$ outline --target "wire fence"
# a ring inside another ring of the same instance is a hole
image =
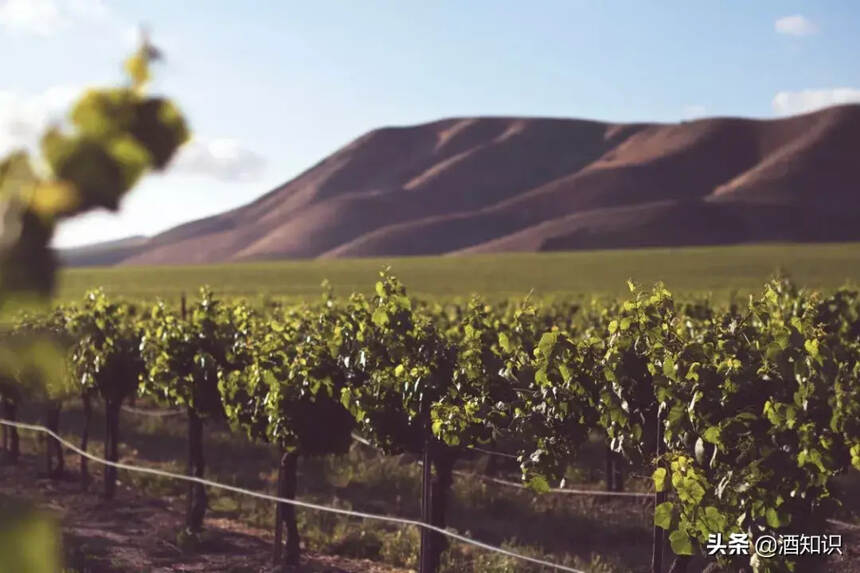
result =
[[[654,495],[651,493],[637,492],[621,492],[597,490],[592,490],[568,488],[550,488],[546,493],[594,496],[641,498],[653,499]],[[485,481],[497,484],[524,490],[531,490],[526,485],[512,481],[502,479],[477,473],[454,470],[452,474],[472,479],[476,478]],[[378,451],[376,447],[368,440],[354,433],[352,433],[352,439],[361,444]],[[508,454],[503,454],[509,455],[515,459],[518,457]],[[420,465],[423,463],[420,460],[416,462]]]
[[[200,484],[206,486],[277,503],[283,503],[303,508],[369,520],[374,520],[404,526],[412,526],[429,530],[469,545],[517,559],[557,570],[572,573],[586,573],[585,571],[522,554],[473,539],[453,531],[428,524],[417,520],[338,508],[262,493],[201,478],[120,462],[109,461],[85,451],[44,426],[7,420],[0,418],[0,425],[45,434],[51,437],[73,452],[99,464],[132,472],[151,475]]]
[[[653,494],[640,492],[621,492],[597,490],[591,490],[568,488],[550,488],[546,493],[608,497],[621,497],[645,499],[653,499]],[[508,480],[480,474],[455,470],[453,474],[463,477],[480,480],[506,486],[525,490],[530,489],[523,484]],[[155,410],[134,408],[129,406],[122,406],[123,411],[133,414],[149,417],[162,418],[184,415],[185,410]],[[483,454],[497,456],[517,460],[518,456],[511,454],[470,445],[467,449]],[[354,441],[373,449],[376,449],[370,441],[353,432],[351,436]],[[419,466],[422,461],[418,461]]]
[[[333,507],[262,493],[201,478],[126,463],[109,461],[81,449],[44,426],[7,420],[0,418],[0,425],[13,428],[46,434],[73,452],[90,460],[103,465],[132,472],[153,475],[198,484],[276,503],[283,503],[307,509],[363,519],[384,522],[402,526],[410,526],[429,530],[463,543],[488,551],[556,570],[572,573],[587,573],[582,570],[526,555],[474,539],[451,530],[438,527],[416,520]],[[583,495],[607,495],[625,497],[653,498],[652,494],[636,492],[607,492],[561,488],[553,488],[550,492]],[[511,487],[526,488],[521,484],[488,476],[477,476],[495,483]],[[827,519],[829,524],[852,530],[860,530],[860,526],[835,519]],[[353,439],[372,447],[369,441],[354,434]],[[463,472],[454,472],[472,477],[476,475]]]
[[[653,499],[653,494],[640,492],[621,492],[567,488],[550,488],[547,493],[608,497],[646,498]],[[134,408],[129,406],[122,406],[123,411],[137,415],[160,418],[184,415],[185,410],[154,410]],[[523,484],[490,476],[483,475],[472,472],[459,471],[455,470],[454,474],[462,477],[475,478],[485,481],[525,490],[529,488]],[[517,460],[518,456],[504,452],[495,451],[471,445],[468,449],[485,454]],[[350,436],[354,441],[373,449],[377,449],[370,441],[355,433]]]
[[[622,492],[598,490],[591,490],[567,488],[551,488],[545,493],[577,495],[592,496],[620,497],[646,499],[654,499],[654,493],[636,492]],[[520,483],[493,477],[468,472],[456,471],[454,472],[464,477],[477,478],[489,482],[501,485],[523,489],[529,489],[528,487]]]
[[[146,417],[163,418],[186,415],[186,411],[182,409],[145,409],[124,405],[120,408],[125,412]],[[488,455],[501,457],[515,460],[519,458],[517,455],[476,446],[467,446],[469,450]],[[367,445],[371,445],[369,441],[354,433],[352,435],[353,439]]]
[[[145,416],[145,417],[162,418],[186,415],[185,411],[180,409],[172,410],[158,410],[142,409],[124,405],[121,408],[122,411],[136,415]]]
[[[619,492],[595,490],[588,490],[569,488],[552,488],[546,493],[592,496],[598,496],[645,499],[654,500],[654,493],[632,492]],[[475,478],[500,485],[521,489],[530,489],[523,484],[490,476],[483,475],[472,472],[455,471],[453,473],[462,477]],[[184,410],[152,410],[135,408],[123,405],[123,410],[133,414],[156,417],[168,417],[186,414]],[[469,448],[480,453],[508,458],[517,459],[516,455],[473,446]],[[835,519],[826,519],[827,523],[847,529],[860,531],[860,525],[850,523]],[[353,432],[352,439],[355,441],[371,448],[376,449],[370,441]],[[648,476],[636,476],[643,478],[648,478]]]
[[[476,446],[470,446],[469,449],[483,454],[501,457],[517,460],[518,456],[509,453],[492,450]]]

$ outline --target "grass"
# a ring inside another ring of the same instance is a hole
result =
[[[205,283],[223,295],[247,297],[305,299],[318,297],[321,280],[329,279],[338,294],[370,291],[380,270],[388,265],[415,295],[430,298],[452,299],[478,293],[490,299],[524,295],[533,289],[538,296],[616,296],[625,293],[627,278],[643,283],[662,281],[674,292],[683,295],[711,293],[715,299],[727,300],[733,293],[744,294],[758,290],[767,278],[781,268],[803,285],[823,289],[837,288],[847,282],[860,283],[860,243],[799,245],[784,244],[593,251],[554,253],[501,254],[461,257],[422,257],[284,261],[184,266],[79,268],[65,269],[60,274],[57,296],[60,300],[77,300],[88,289],[102,285],[110,294],[139,299],[177,299],[182,292],[193,293]]]

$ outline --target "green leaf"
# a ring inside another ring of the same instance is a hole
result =
[[[499,344],[504,351],[508,353],[512,352],[512,345],[510,340],[506,333],[500,332],[498,336]]]
[[[352,402],[352,391],[348,388],[341,388],[341,394],[340,399],[341,403],[346,409],[350,409]]]
[[[676,403],[671,407],[667,417],[667,421],[671,424],[675,423],[682,419],[687,414],[687,410],[682,403]]]
[[[47,516],[22,506],[22,507],[5,507],[0,510],[0,562],[0,571],[12,573],[50,573],[61,570],[60,563],[60,534],[55,522]]]
[[[721,431],[719,426],[709,426],[702,435],[702,439],[707,442],[712,444],[719,445],[721,444],[720,435],[721,437]]]
[[[545,357],[550,355],[557,342],[559,332],[556,331],[543,334],[538,345],[538,348],[540,355]]]
[[[3,158],[0,162],[0,200],[5,201],[14,196],[20,196],[21,192],[36,185],[40,181],[34,172],[27,152],[23,151],[16,151]]]
[[[558,365],[558,370],[564,382],[568,382],[571,377],[571,373],[569,369],[564,363]]]
[[[860,470],[860,443],[853,445],[850,449],[851,461],[852,465],[855,469]]]
[[[663,373],[667,378],[674,379],[675,377],[675,364],[674,360],[671,356],[667,356],[663,363]]]
[[[768,286],[765,294],[765,298],[771,303],[775,305],[778,304],[778,296],[776,292],[769,286]]]
[[[656,526],[666,530],[670,529],[673,517],[674,503],[667,501],[656,506],[654,513],[654,523]]]
[[[29,206],[32,211],[47,221],[52,221],[58,216],[73,212],[80,204],[80,198],[74,186],[63,182],[56,181],[41,183],[33,188]]]
[[[437,418],[432,421],[432,432],[434,435],[438,437],[441,431],[443,420]]]
[[[715,506],[706,506],[704,513],[705,529],[709,532],[721,532],[726,528],[727,522],[726,518]]]
[[[659,467],[654,471],[652,476],[656,492],[661,492],[665,490],[666,484],[667,471],[666,468]]]
[[[680,499],[685,502],[692,503],[697,503],[701,501],[705,494],[705,490],[695,479],[678,474],[674,474],[672,480],[675,489]]]
[[[107,148],[109,154],[116,162],[120,169],[123,185],[123,190],[131,189],[151,162],[151,157],[147,150],[134,138],[129,135],[113,138]]]
[[[149,97],[137,103],[135,116],[136,120],[131,129],[131,133],[148,151],[151,156],[154,169],[164,169],[179,147],[189,139],[190,135],[184,118],[179,110],[169,99]]]
[[[775,529],[789,525],[791,521],[791,515],[786,512],[780,511],[776,508],[771,507],[766,510],[765,515],[768,526]]]
[[[149,57],[147,47],[141,47],[137,52],[127,59],[124,66],[127,73],[131,79],[135,88],[140,89],[147,83],[150,77],[149,66]]]
[[[780,522],[777,510],[774,508],[768,508],[765,514],[767,525],[772,528],[776,528],[780,527]]]
[[[681,530],[676,530],[670,533],[669,538],[670,544],[673,551],[676,555],[692,555],[694,551],[692,541],[688,534]]]
[[[538,493],[547,493],[552,490],[547,480],[543,476],[537,475],[532,477],[526,482],[526,486],[530,489]]]
[[[382,308],[377,308],[372,315],[372,319],[373,323],[380,327],[385,327],[389,322],[389,317],[386,311]]]

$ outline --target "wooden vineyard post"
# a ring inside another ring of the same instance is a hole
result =
[[[49,479],[53,476],[52,469],[52,460],[53,442],[53,438],[45,434],[44,447],[44,457],[46,475]],[[53,429],[51,407],[48,405],[45,418],[45,424],[49,429]]]
[[[188,448],[186,464],[186,474],[190,477],[194,475],[194,443],[193,434],[195,430],[194,425],[194,417],[192,407],[187,408],[188,436]],[[194,496],[195,482],[188,482],[186,498],[186,527],[190,527],[192,510],[194,502]],[[187,319],[186,298],[184,291],[180,297],[180,317],[183,322]]]
[[[92,413],[91,395],[85,391],[82,398],[84,421],[81,436],[80,448],[83,452],[87,452],[89,437],[89,432]],[[90,481],[90,477],[88,469],[88,461],[86,455],[80,455],[80,462],[81,484],[83,491],[88,488]]]
[[[7,450],[8,458],[12,464],[17,463],[20,454],[19,437],[16,427],[8,427],[7,442]],[[8,420],[13,422],[17,420],[17,406],[13,401],[8,399],[3,402],[3,416]]]
[[[297,523],[295,504],[286,504],[281,514],[284,520],[285,538],[285,546],[284,565],[289,566],[300,566],[300,540]],[[298,454],[294,452],[289,452],[284,455],[282,463],[284,470],[283,476],[284,482],[284,498],[295,499],[297,491],[297,472]]]
[[[434,453],[435,476],[431,492],[431,524],[440,528],[445,528],[446,522],[447,499],[453,480],[454,452],[441,446]],[[438,570],[441,564],[441,556],[447,547],[447,541],[443,535],[431,530],[432,539],[431,568],[434,572]]]
[[[617,452],[613,452],[613,491],[620,492],[624,491],[624,461],[621,455]]]
[[[58,479],[62,477],[65,468],[64,459],[64,454],[62,446],[56,438],[50,436],[46,438],[46,470],[47,474],[50,479]],[[47,428],[57,434],[59,434],[59,423],[61,411],[61,403],[52,401],[48,403],[46,410],[46,424]],[[54,456],[56,456],[56,466],[54,466]]]
[[[189,441],[189,451],[188,476],[203,478],[205,462],[203,452],[203,423],[196,410],[188,407]],[[201,531],[207,504],[206,489],[202,484],[191,481],[189,485],[186,524],[189,530],[196,532]]]
[[[273,565],[277,566],[280,561],[282,552],[282,539],[284,507],[284,503],[277,503],[275,513],[275,530],[273,551],[272,558]],[[279,463],[277,483],[277,496],[281,498],[285,497],[286,493],[284,472],[285,470],[285,451],[281,448],[279,459]]]
[[[604,469],[606,488],[607,491],[614,491],[614,485],[613,483],[614,475],[612,450],[608,443],[605,447],[605,469]]]
[[[299,566],[301,557],[300,540],[296,517],[296,509],[294,505],[280,502],[276,504],[275,521],[275,537],[272,557],[274,565],[278,565],[283,557],[285,566]],[[277,494],[279,498],[295,499],[297,491],[297,474],[298,454],[280,449]],[[286,544],[282,543],[286,532]]]
[[[663,552],[665,541],[664,530],[655,523],[653,526],[653,540],[651,573],[662,573],[663,565]],[[656,451],[657,464],[659,468],[662,462],[661,458],[664,452],[662,415],[658,409],[657,420]],[[666,495],[666,491],[659,491],[655,493],[655,500],[654,504],[656,516],[656,508],[665,501]]]
[[[421,517],[423,522],[430,524],[432,517],[432,466],[431,443],[430,416],[429,407],[424,414],[424,427],[423,432],[424,436],[423,452]],[[433,565],[433,551],[432,546],[434,538],[430,530],[422,527],[419,562],[419,573],[435,573]]]
[[[620,455],[616,452],[607,444],[605,448],[605,471],[606,491],[619,492],[624,491],[624,474],[623,461]]]
[[[109,461],[114,462],[118,462],[118,426],[120,405],[120,401],[108,401],[105,405],[105,458]],[[111,500],[115,498],[117,476],[118,472],[116,467],[112,466],[106,466],[104,470],[104,495],[106,499]]]

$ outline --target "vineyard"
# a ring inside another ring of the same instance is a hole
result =
[[[115,464],[130,402],[139,399],[185,416],[188,486],[184,530],[191,537],[204,530],[211,491],[205,483],[208,456],[203,440],[209,426],[225,420],[235,432],[278,452],[277,511],[272,559],[289,567],[300,564],[302,547],[295,503],[300,461],[346,454],[357,438],[384,456],[407,455],[421,466],[421,544],[416,561],[422,573],[439,571],[444,554],[460,535],[446,528],[456,463],[477,451],[517,459],[521,486],[545,496],[569,488],[569,469],[596,434],[605,444],[605,482],[609,492],[624,495],[626,472],[650,475],[652,505],[654,530],[651,570],[681,572],[714,560],[729,570],[812,571],[825,566],[820,556],[707,555],[705,547],[712,535],[781,535],[825,532],[840,503],[832,494],[834,479],[860,469],[860,297],[848,288],[826,295],[798,288],[787,279],[773,279],[744,303],[677,302],[661,284],[646,290],[630,283],[630,296],[615,302],[586,304],[523,298],[489,304],[475,297],[466,304],[429,303],[411,296],[395,277],[383,272],[371,295],[336,296],[326,284],[317,303],[252,305],[201,289],[199,296],[178,306],[133,304],[110,299],[100,290],[89,292],[82,302],[20,316],[4,338],[4,370],[0,384],[4,420],[13,422],[24,405],[37,404],[46,428],[58,434],[64,404],[79,404],[84,417],[79,452],[87,452],[90,421],[95,404],[104,411],[104,459]],[[44,442],[45,472],[58,480],[66,471],[63,445],[50,438]],[[11,461],[20,455],[18,430],[5,424],[2,447]],[[108,465],[103,472],[102,496],[115,498],[118,468]],[[523,556],[519,570],[552,570],[548,561]],[[35,339],[42,346],[38,362],[14,350],[33,347]],[[86,456],[80,455],[80,480],[91,480]]]
[[[476,292],[492,303],[533,293],[544,298],[570,298],[572,294],[611,298],[627,295],[626,281],[630,276],[646,285],[661,281],[678,297],[708,293],[714,301],[722,303],[757,292],[776,269],[786,269],[799,284],[829,292],[846,283],[860,283],[860,243],[813,244],[746,244],[731,246],[661,249],[653,248],[535,253],[502,253],[482,255],[291,260],[164,266],[67,267],[59,270],[54,297],[58,302],[73,302],[94,285],[101,285],[107,293],[151,301],[158,297],[177,302],[183,292],[194,292],[201,284],[209,285],[223,296],[276,299],[303,302],[317,300],[321,281],[326,280],[339,292],[360,292],[371,296],[378,271],[388,266],[397,270],[397,277],[410,286],[410,292],[422,299],[448,301]]]
[[[398,259],[395,264],[414,292],[387,271],[372,279],[382,260],[259,263],[165,268],[60,269],[52,244],[60,224],[97,209],[115,210],[146,175],[165,170],[192,132],[173,100],[148,94],[152,65],[164,57],[143,32],[119,85],[84,89],[61,124],[47,126],[35,146],[12,151],[0,160],[0,446],[0,573],[168,570],[206,571],[313,570],[456,572],[795,571],[859,570],[856,549],[831,543],[827,556],[780,547],[770,555],[733,549],[739,536],[752,540],[857,531],[857,508],[846,482],[857,486],[860,466],[860,296],[851,288],[829,290],[846,279],[857,281],[856,245],[772,245],[560,254]],[[60,552],[58,525],[107,532],[99,541],[159,562],[97,563],[66,534]],[[213,539],[227,507],[244,506],[265,534],[236,529]],[[687,291],[714,293],[715,299],[675,298],[663,285],[623,288],[627,276],[681,283]],[[763,273],[785,264],[810,291],[780,276],[761,286]],[[196,569],[179,568],[177,561],[202,553],[219,555]],[[248,483],[225,482],[225,468],[250,475]],[[342,485],[325,489],[321,470],[337,475]],[[189,285],[213,284],[187,300]],[[601,302],[569,297],[573,293],[605,296]],[[455,298],[472,291],[485,293],[466,302]],[[149,534],[169,529],[173,540]],[[138,297],[132,303],[105,292]],[[153,457],[135,456],[146,445]]]

